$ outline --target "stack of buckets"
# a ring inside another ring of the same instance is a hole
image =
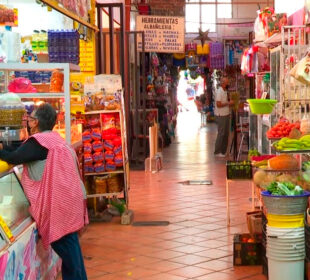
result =
[[[305,218],[304,214],[306,210],[309,193],[305,192],[305,195],[301,196],[273,196],[268,193],[270,192],[262,192],[265,210],[267,211],[267,219],[268,221],[266,230],[267,238],[267,249],[266,247],[268,262],[268,275],[270,280],[304,280],[305,243],[305,229],[304,222]]]

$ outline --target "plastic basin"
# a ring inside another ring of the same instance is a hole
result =
[[[249,103],[252,114],[268,114],[272,113],[274,106],[277,102],[277,100],[271,99],[247,99],[248,104]]]

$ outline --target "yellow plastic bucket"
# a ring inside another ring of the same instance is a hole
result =
[[[292,215],[283,215],[267,214],[268,226],[280,228],[293,228],[304,227],[304,214]]]

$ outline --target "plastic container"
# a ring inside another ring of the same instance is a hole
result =
[[[303,214],[295,215],[283,215],[267,214],[268,225],[273,227],[282,228],[294,228],[303,227],[304,225],[304,216]]]
[[[227,161],[226,164],[226,173],[227,179],[252,179],[252,166],[250,161]]]
[[[291,215],[302,214],[306,212],[307,206],[308,197],[310,194],[310,192],[306,191],[301,195],[295,196],[279,196],[271,195],[269,191],[264,191],[262,192],[261,192],[264,205],[267,210],[268,214],[283,215]]]
[[[274,106],[277,102],[277,100],[269,99],[247,99],[248,104],[249,103],[252,114],[268,114],[272,113]]]
[[[300,260],[293,261],[277,260],[276,258],[272,257],[268,257],[268,278],[274,280],[304,280],[304,259]]]
[[[304,269],[305,247],[305,232],[303,227],[297,228],[282,228],[272,227],[267,224],[267,249],[266,247],[268,262],[268,273],[269,279],[276,280],[304,280]]]

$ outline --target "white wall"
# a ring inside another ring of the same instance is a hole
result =
[[[35,0],[0,0],[0,4],[4,4],[18,9],[18,17],[19,25],[17,28],[13,28],[13,31],[19,32],[22,36],[31,35],[34,30],[63,29],[71,29],[73,26],[73,21],[54,10],[52,12],[48,12],[47,7],[42,7],[35,2]]]

